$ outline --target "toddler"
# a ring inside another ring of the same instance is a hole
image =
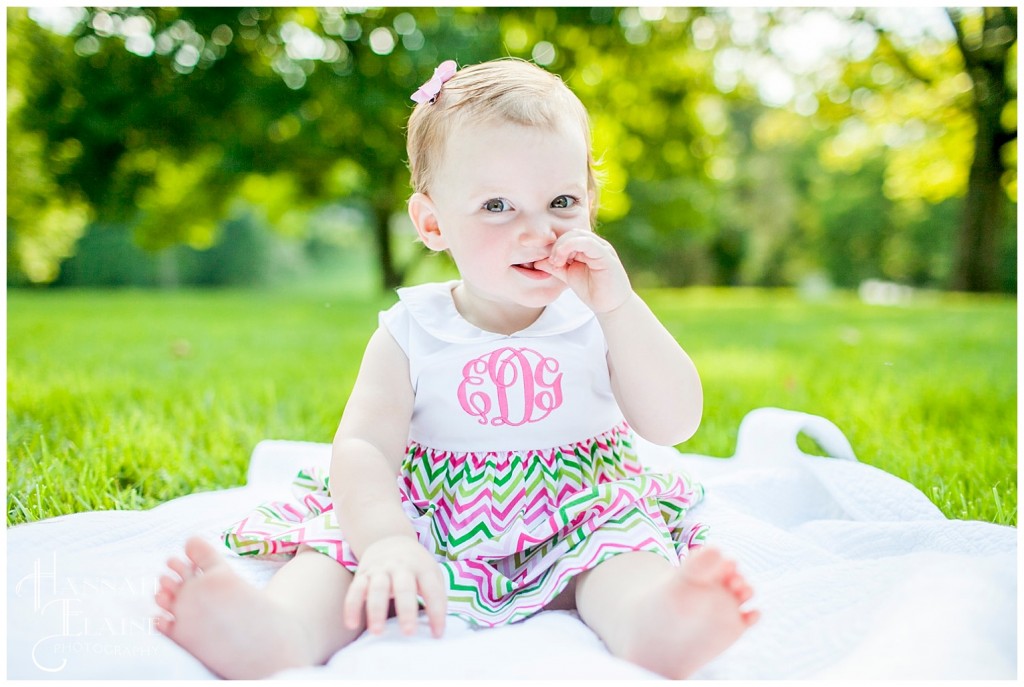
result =
[[[732,562],[702,544],[707,530],[689,512],[703,498],[703,487],[683,473],[657,474],[644,471],[633,447],[633,432],[661,445],[674,445],[692,436],[702,415],[702,388],[692,361],[636,294],[611,244],[593,232],[597,193],[587,112],[559,78],[525,61],[506,58],[458,70],[449,60],[414,94],[407,143],[414,192],[407,206],[419,237],[431,251],[449,251],[462,279],[399,289],[399,303],[381,314],[335,436],[329,475],[305,470],[296,480],[296,499],[264,505],[225,532],[225,545],[242,554],[289,557],[263,590],[244,582],[212,545],[194,536],[163,577],[155,601],[170,616],[157,619],[158,628],[222,677],[259,678],[287,668],[321,664],[365,630],[379,634],[391,614],[406,635],[416,632],[421,605],[434,637],[442,637],[446,614],[486,627],[515,622],[544,609],[574,609],[615,655],[670,678],[685,678],[735,641],[758,617],[741,607],[753,593]]]

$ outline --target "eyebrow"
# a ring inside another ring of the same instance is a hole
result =
[[[491,185],[483,185],[477,188],[469,188],[469,195],[476,197],[503,197],[510,194],[508,186]],[[552,197],[555,197],[569,193],[588,193],[588,186],[585,184],[570,182],[563,185],[556,185]]]

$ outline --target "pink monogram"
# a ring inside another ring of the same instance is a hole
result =
[[[461,407],[469,414],[479,418],[480,424],[517,426],[542,420],[562,404],[561,374],[558,361],[531,349],[505,347],[471,360],[463,367],[463,379],[458,389],[458,397]],[[494,417],[489,417],[493,409],[495,413]]]

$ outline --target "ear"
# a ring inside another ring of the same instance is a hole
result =
[[[408,200],[408,212],[420,239],[427,248],[434,251],[442,251],[448,248],[446,240],[442,235],[438,222],[438,214],[434,203],[426,194],[416,193]]]

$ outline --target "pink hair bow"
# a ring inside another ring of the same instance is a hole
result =
[[[442,85],[453,77],[457,70],[457,63],[453,60],[448,60],[441,63],[434,71],[433,76],[415,92],[411,95],[411,99],[420,104],[434,101],[440,92]]]

